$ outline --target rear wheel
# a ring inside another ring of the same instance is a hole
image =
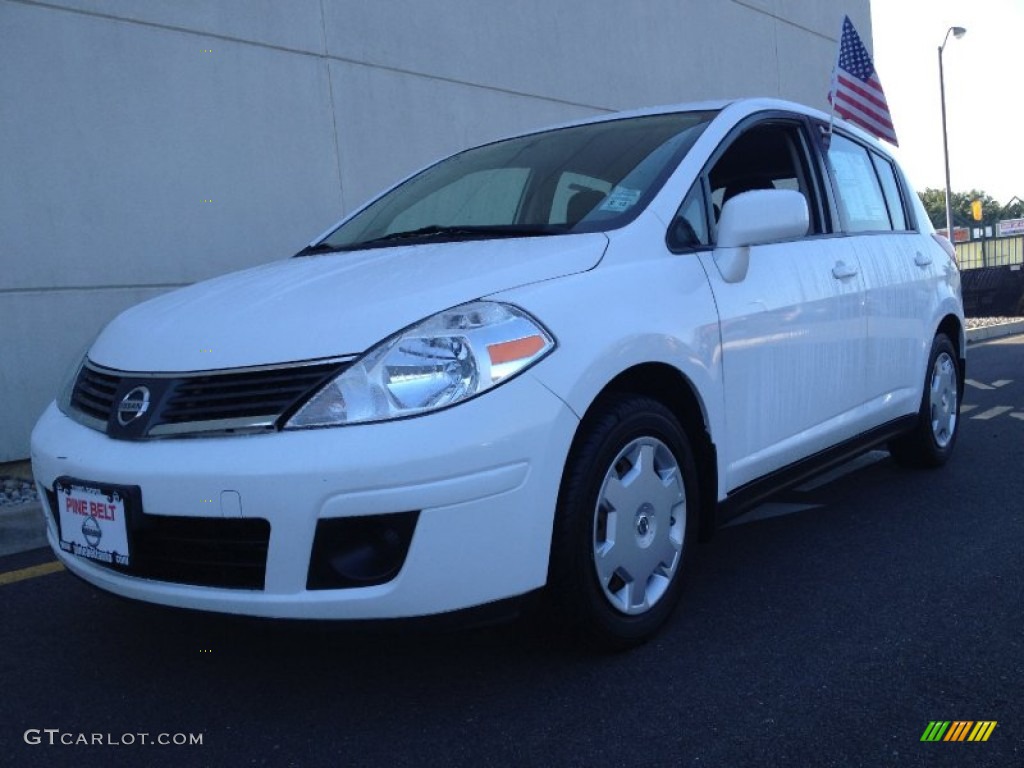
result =
[[[959,430],[960,390],[960,375],[958,355],[950,339],[945,334],[938,334],[934,339],[927,369],[921,406],[916,427],[910,432],[890,442],[890,450],[894,459],[905,466],[920,467],[937,467],[945,463],[952,453]]]
[[[695,532],[698,506],[697,479],[693,455],[687,436],[672,412],[657,401],[642,396],[619,396],[608,398],[582,426],[563,475],[554,530],[549,588],[557,609],[556,617],[579,633],[581,640],[602,648],[625,648],[647,640],[667,619],[679,598],[687,548]]]

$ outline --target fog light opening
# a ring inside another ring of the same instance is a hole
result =
[[[342,579],[369,584],[385,582],[396,576],[404,561],[405,553],[400,534],[392,528],[380,530],[370,541],[345,542],[329,559],[330,568]]]
[[[363,587],[382,584],[392,580],[399,574],[406,558],[418,516],[418,511],[394,514],[324,520],[318,522],[307,582],[307,589],[330,589]]]

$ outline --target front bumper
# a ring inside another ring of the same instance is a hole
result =
[[[96,586],[126,597],[187,608],[270,617],[360,619],[411,617],[451,611],[519,595],[542,586],[546,580],[553,516],[562,470],[579,420],[565,404],[528,374],[473,400],[427,416],[385,423],[246,436],[138,441],[117,441],[73,421],[51,404],[32,434],[32,463],[42,499],[58,477],[71,477],[97,484],[139,486],[144,516],[263,519],[270,524],[263,589],[245,589],[197,586],[124,574],[60,549],[54,509],[47,517],[50,546],[69,570]],[[381,585],[337,589],[307,589],[309,563],[318,520],[419,512],[405,560],[398,575]]]

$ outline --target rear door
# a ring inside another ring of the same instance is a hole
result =
[[[948,260],[936,257],[937,245],[930,235],[918,231],[905,197],[908,193],[893,163],[879,151],[837,132],[830,143],[828,162],[842,225],[857,253],[865,283],[867,324],[866,406],[880,423],[918,410],[923,377],[934,329],[928,327],[934,316],[938,281],[945,280],[943,266]]]

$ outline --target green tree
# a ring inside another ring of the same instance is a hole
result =
[[[933,226],[938,229],[944,229],[946,225],[945,202],[945,194],[943,189],[928,188],[923,192],[918,193]]]
[[[1000,219],[1019,217],[1011,213],[1011,209],[1024,209],[1019,198],[1014,205],[1006,208],[984,191],[972,190],[968,192],[953,192],[951,202],[952,216],[954,226],[967,226],[992,225]],[[944,189],[929,188],[918,194],[934,227],[944,229],[946,225],[945,202]],[[975,223],[970,205],[977,199],[982,201],[982,222]]]
[[[1004,219],[1017,218],[1024,218],[1024,202],[1019,197],[1015,197],[1004,207],[1000,218]]]

